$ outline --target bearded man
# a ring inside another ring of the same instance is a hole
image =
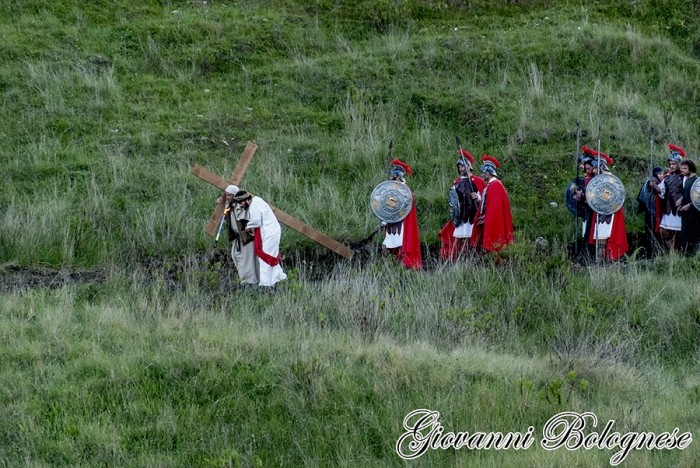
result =
[[[690,160],[683,160],[681,163],[681,169],[684,176],[683,193],[682,203],[678,210],[681,214],[682,220],[682,227],[680,233],[680,240],[681,252],[687,256],[691,256],[696,254],[700,240],[700,212],[693,204],[691,196],[691,188],[698,178],[696,174],[697,170],[696,164]]]
[[[254,197],[245,191],[238,191],[234,196],[234,201],[239,205],[241,209],[247,212],[248,221],[245,231],[253,235],[254,239],[253,244],[254,254],[258,261],[259,277],[259,285],[270,287],[287,278],[280,265],[280,252],[279,247],[281,236],[281,227],[270,206],[260,197]]]

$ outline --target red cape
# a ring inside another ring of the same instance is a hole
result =
[[[408,268],[418,269],[422,269],[422,259],[420,249],[420,243],[415,201],[413,198],[412,203],[412,209],[403,221],[403,240],[399,259],[403,261],[404,266]]]
[[[480,225],[475,225],[472,234],[470,245],[477,246],[481,240],[482,249],[494,252],[498,252],[514,240],[512,218],[509,199],[508,195],[502,183],[497,179],[493,179],[486,187],[486,199],[484,224]]]
[[[452,222],[448,221],[438,234],[438,237],[442,244],[439,253],[440,257],[446,260],[456,260],[456,240],[453,236],[455,228]],[[482,178],[472,175],[471,174],[470,179],[475,186],[479,194],[482,194],[485,183]],[[461,180],[460,176],[453,182],[453,186]]]
[[[624,217],[624,207],[621,207],[615,214],[611,233],[606,246],[606,258],[613,261],[618,259],[628,251],[628,247]],[[595,230],[594,226],[597,221],[597,214],[593,213],[591,232],[589,238],[589,244],[595,244]]]

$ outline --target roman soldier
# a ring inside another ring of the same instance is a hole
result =
[[[460,149],[461,156],[457,162],[458,178],[454,181],[452,186],[456,193],[459,204],[459,212],[454,214],[453,219],[447,222],[437,236],[442,242],[439,254],[442,259],[453,261],[466,254],[471,238],[483,189],[485,185],[484,180],[470,173],[474,162],[473,156],[464,149]]]
[[[650,179],[649,185],[659,196],[662,200],[661,215],[658,220],[655,231],[659,233],[663,242],[669,250],[675,249],[676,251],[680,251],[680,233],[682,225],[681,216],[677,209],[681,206],[683,195],[683,185],[684,177],[681,171],[681,163],[685,155],[684,150],[677,146],[668,143],[670,153],[667,159],[670,170],[659,184]]]
[[[603,260],[603,258],[614,261],[618,259],[628,251],[628,247],[624,217],[624,207],[620,207],[615,213],[607,215],[598,215],[598,213],[593,213],[591,230],[589,240],[589,244],[598,245],[598,258]],[[606,174],[613,174],[607,169],[613,165],[613,160],[607,155],[596,151],[591,164],[595,170],[595,175]]]
[[[398,259],[403,262],[405,267],[415,269],[422,269],[422,259],[420,249],[420,242],[416,211],[415,200],[411,191],[412,201],[412,208],[406,217],[399,222],[387,224],[383,223],[385,231],[385,238],[382,244],[384,249],[395,254]],[[405,180],[405,176],[411,176],[412,172],[410,167],[405,163],[395,158],[392,163],[389,180],[393,180],[401,183],[407,187]]]
[[[483,163],[480,169],[485,182],[485,186],[482,193],[482,197],[472,235],[470,245],[474,247],[479,251],[484,250],[494,252],[498,252],[514,241],[511,209],[508,195],[501,181],[497,179],[496,169],[500,168],[500,164],[494,157],[484,154],[481,159]]]
[[[596,151],[584,145],[581,148],[583,154],[579,157],[579,164],[583,166],[582,168],[585,174],[583,187],[579,187],[579,189],[576,193],[575,198],[585,213],[582,225],[582,234],[585,244],[588,245],[587,239],[589,239],[592,225],[593,225],[592,221],[594,212],[589,206],[585,195],[585,191],[591,178],[595,175],[595,170],[592,162],[594,157],[597,153]],[[590,249],[587,253],[591,254]]]

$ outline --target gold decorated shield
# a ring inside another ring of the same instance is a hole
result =
[[[603,215],[613,214],[623,206],[625,200],[626,192],[623,184],[617,177],[611,174],[602,174],[592,178],[589,182],[586,191],[586,199],[590,207],[597,213]]]
[[[409,213],[412,208],[413,200],[410,190],[402,183],[395,181],[385,181],[375,187],[370,197],[370,205],[373,212],[381,221],[388,223],[395,223],[404,219]]]

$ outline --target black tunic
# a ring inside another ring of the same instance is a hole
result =
[[[460,224],[467,223],[473,224],[477,213],[477,201],[471,198],[471,193],[478,193],[478,191],[469,177],[464,177],[454,185],[457,193],[460,205]]]
[[[691,192],[691,188],[699,176],[695,175],[687,180],[683,187],[683,205],[691,204],[689,210],[681,213],[682,227],[681,225],[680,238],[681,252],[689,256],[694,255],[700,242],[700,211],[692,205]]]

